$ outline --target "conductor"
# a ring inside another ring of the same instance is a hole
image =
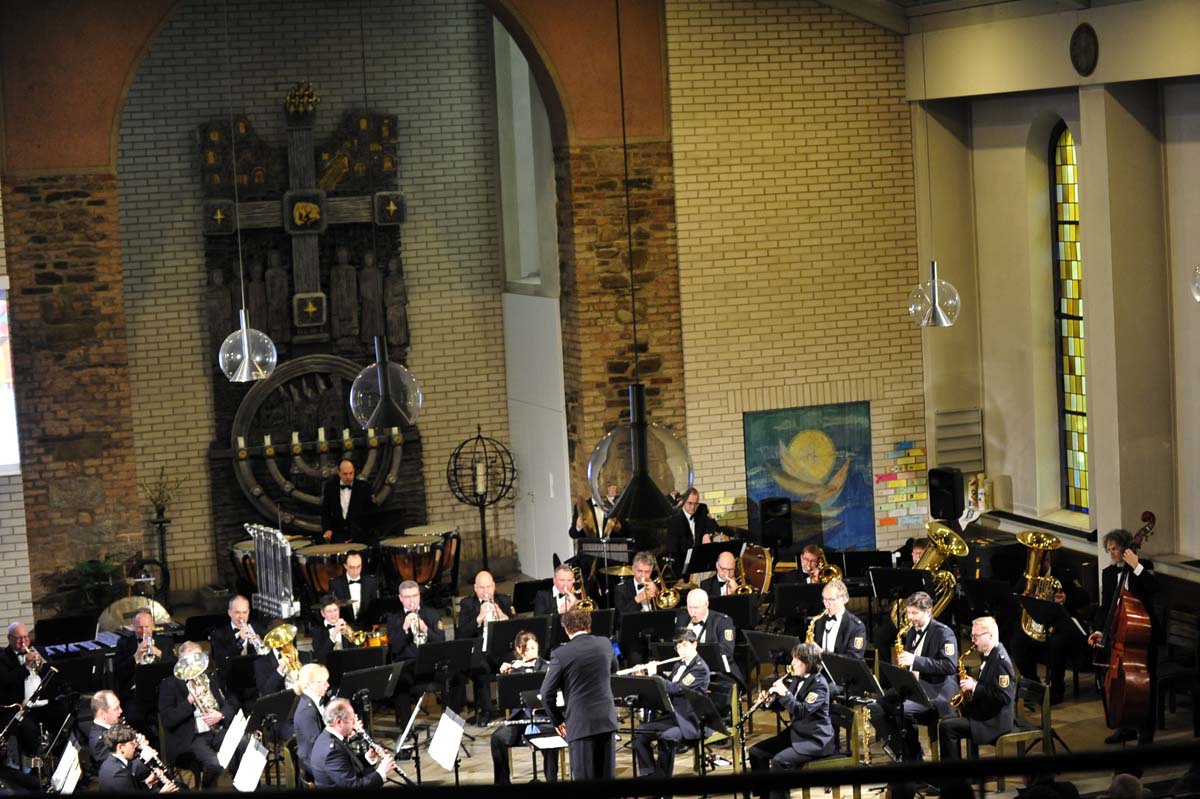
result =
[[[575,607],[562,616],[562,625],[570,640],[554,650],[540,692],[545,699],[546,711],[557,730],[567,741],[571,771],[574,780],[611,779],[615,778],[615,757],[614,734],[617,729],[617,718],[609,677],[615,667],[615,659],[610,642],[605,638],[591,635],[591,614]],[[565,718],[553,699],[561,689],[565,700]]]

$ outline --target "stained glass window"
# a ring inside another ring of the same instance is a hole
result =
[[[1056,344],[1063,481],[1063,507],[1086,514],[1089,508],[1088,449],[1084,307],[1079,229],[1079,193],[1077,151],[1070,129],[1060,125],[1053,138],[1052,213],[1054,251]]]

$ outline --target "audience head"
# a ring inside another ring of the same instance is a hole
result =
[[[1118,773],[1113,776],[1110,786],[1102,796],[1106,799],[1141,799],[1145,794],[1141,780],[1132,774],[1124,773]]]

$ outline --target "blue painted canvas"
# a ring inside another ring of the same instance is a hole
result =
[[[875,549],[875,520],[869,402],[854,402],[744,413],[743,418],[747,486],[751,509],[756,509],[764,498],[787,497],[792,500],[793,540],[806,542],[818,536],[832,549]]]

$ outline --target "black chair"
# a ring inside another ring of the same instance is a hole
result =
[[[804,766],[806,770],[851,768],[860,765],[861,751],[861,717],[850,708],[837,702],[830,702],[830,715],[835,731],[836,740],[847,742],[843,749],[839,744],[839,751],[830,756],[811,761]],[[854,799],[861,799],[861,786],[855,783],[852,787]],[[833,799],[840,799],[840,786],[833,786]],[[803,799],[809,799],[810,789],[806,787],[802,789]]]
[[[1200,614],[1174,609],[1168,611],[1164,644],[1160,647],[1155,675],[1155,692],[1158,729],[1165,729],[1166,708],[1175,713],[1177,692],[1181,686],[1192,693],[1194,703],[1197,670],[1200,666]]]

